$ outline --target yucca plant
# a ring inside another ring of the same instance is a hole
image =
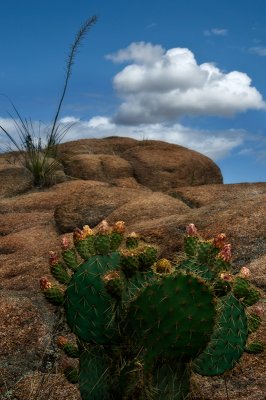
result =
[[[97,16],[94,15],[86,20],[82,25],[77,33],[73,43],[71,45],[67,60],[65,80],[61,95],[52,124],[44,129],[42,129],[41,122],[36,129],[31,119],[23,119],[16,107],[12,103],[14,114],[9,113],[17,132],[19,140],[17,140],[0,124],[0,128],[8,138],[10,142],[9,149],[16,151],[17,158],[27,170],[29,170],[33,176],[34,181],[34,185],[39,187],[46,186],[53,184],[56,171],[60,168],[60,164],[57,158],[57,149],[58,145],[68,131],[73,125],[73,123],[61,125],[58,120],[72,71],[74,60],[81,42],[84,38],[90,29],[97,21]],[[42,139],[43,130],[46,130],[46,138]]]

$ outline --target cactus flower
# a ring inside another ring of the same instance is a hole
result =
[[[245,267],[242,267],[239,273],[239,277],[244,278],[249,278],[250,276],[250,272],[249,268]]]
[[[135,239],[139,238],[139,236],[136,232],[132,232],[127,236],[130,238],[135,238],[133,239],[137,238]]]
[[[173,272],[174,268],[172,267],[171,263],[168,259],[164,258],[163,258],[159,260],[154,264],[154,268],[157,273],[162,274],[168,274],[172,272]]]
[[[117,232],[118,233],[124,233],[125,231],[125,225],[124,221],[117,221],[113,226],[113,231]]]
[[[226,235],[223,233],[218,234],[213,240],[213,243],[214,247],[218,248],[219,249],[223,249],[224,245],[225,245]]]
[[[198,234],[197,230],[194,224],[192,223],[190,223],[190,224],[186,226],[186,231],[187,235],[192,236],[197,236]]]
[[[52,286],[51,282],[49,281],[47,277],[42,277],[40,280],[40,288],[42,291],[48,289],[50,289]]]
[[[107,220],[102,220],[100,224],[98,225],[97,229],[98,233],[102,234],[106,234],[110,233],[111,229],[110,225],[108,224]]]
[[[224,245],[222,249],[219,254],[219,257],[223,259],[224,261],[229,262],[232,256],[231,253],[231,244],[224,244]]]
[[[89,237],[87,236],[92,236],[94,234],[92,229],[88,226],[90,225],[84,225],[82,231],[84,238]]]
[[[84,233],[81,229],[77,228],[75,228],[73,232],[73,236],[74,242],[76,242],[84,239]]]
[[[57,341],[57,343],[56,341],[58,347],[63,348],[67,343],[68,345],[68,339],[66,337],[62,336],[58,336]]]
[[[229,282],[233,281],[233,275],[231,273],[227,272],[224,272],[220,274],[220,278],[225,281]]]
[[[59,261],[59,257],[57,253],[53,251],[49,251],[49,264],[50,266],[54,266],[54,265],[58,264]]]

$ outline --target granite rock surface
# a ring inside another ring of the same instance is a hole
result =
[[[105,218],[111,223],[121,219],[126,222],[127,232],[136,231],[149,243],[158,246],[161,255],[174,260],[181,251],[187,223],[194,223],[205,239],[221,232],[226,232],[233,249],[233,264],[236,272],[244,265],[250,268],[252,275],[251,279],[261,290],[265,300],[266,276],[266,183],[223,184],[221,172],[214,162],[202,155],[183,147],[155,141],[137,141],[133,139],[112,137],[104,139],[83,140],[63,144],[60,148],[60,160],[65,177],[60,182],[49,188],[33,188],[31,175],[19,165],[10,165],[4,155],[0,156],[0,377],[0,397],[16,400],[45,399],[62,399],[81,400],[77,387],[68,383],[61,372],[67,360],[54,344],[58,335],[66,332],[60,316],[54,307],[46,302],[39,290],[39,277],[50,275],[47,255],[49,250],[59,250],[61,237],[65,234],[70,235],[73,228],[89,224],[92,228]],[[265,352],[255,357],[245,354],[239,365],[226,377],[230,400],[265,400]],[[193,394],[195,399],[223,400],[227,398],[223,377],[203,378],[195,375],[193,379]],[[266,320],[256,334],[258,339],[266,341]]]

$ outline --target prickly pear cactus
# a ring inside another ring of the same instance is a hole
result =
[[[73,232],[73,246],[65,236],[62,241],[62,258],[54,252],[49,253],[50,272],[60,285],[53,285],[45,276],[40,280],[41,288],[48,301],[64,308],[67,323],[77,338],[77,343],[73,344],[63,337],[58,337],[58,346],[70,357],[79,359],[79,371],[69,365],[65,372],[66,377],[73,383],[78,381],[82,400],[184,400],[188,398],[190,389],[190,376],[192,371],[208,376],[219,375],[233,368],[239,360],[243,352],[256,353],[263,351],[263,344],[256,342],[248,342],[248,336],[259,328],[262,309],[254,304],[260,299],[260,292],[248,282],[249,270],[245,267],[235,276],[231,270],[231,247],[224,234],[219,234],[215,239],[202,240],[193,224],[188,225],[184,241],[185,256],[176,265],[165,258],[157,260],[157,248],[144,245],[136,232],[126,236],[124,223],[120,220],[111,227],[105,220],[97,227],[92,229],[87,225]]]

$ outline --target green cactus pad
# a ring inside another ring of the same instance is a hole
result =
[[[119,379],[118,383],[119,391],[122,395],[122,400],[126,400],[139,399],[137,400],[146,399],[154,399],[153,394],[153,388],[151,380],[151,374],[144,373],[143,364],[141,360],[135,359],[137,360],[130,361],[124,364],[121,369],[119,375]]]
[[[93,236],[88,236],[88,237],[82,240],[77,240],[74,242],[76,249],[82,259],[87,260],[92,256],[95,254],[94,248],[94,244],[95,236],[91,235]]]
[[[255,332],[260,327],[262,320],[260,316],[255,313],[252,313],[247,315],[248,326],[248,330],[249,334]]]
[[[214,262],[213,260],[212,270],[218,275],[222,272],[227,271],[231,271],[231,266],[230,262],[224,261],[221,257],[217,256],[219,257],[215,257]]]
[[[107,292],[113,297],[117,300],[121,300],[124,289],[124,283],[122,279],[120,278],[116,278],[118,279],[113,279],[107,282],[106,281],[105,287]]]
[[[126,246],[128,249],[132,249],[138,247],[139,243],[139,238],[136,236],[128,236],[126,239]]]
[[[219,249],[216,248],[211,241],[200,241],[198,242],[197,255],[197,260],[200,262],[198,263],[210,265],[212,264],[214,259],[219,252]]]
[[[51,272],[54,277],[59,283],[67,285],[69,282],[71,278],[66,269],[61,263],[59,263],[55,265],[50,266]]]
[[[127,285],[123,294],[123,302],[128,303],[135,298],[137,293],[149,284],[153,282],[158,280],[158,275],[156,274],[151,270],[146,272],[141,272],[137,271],[133,276],[128,279],[127,280]]]
[[[177,271],[181,269],[187,272],[196,274],[198,276],[204,279],[209,281],[214,279],[215,275],[210,269],[207,265],[203,265],[198,263],[197,260],[192,258],[193,259],[188,259],[183,261],[178,265],[176,267]]]
[[[248,335],[247,321],[244,307],[232,293],[229,293],[228,295],[220,299],[219,313],[216,327],[207,348],[193,361],[193,370],[201,375],[209,376],[220,375],[234,367],[243,353]]]
[[[96,254],[105,255],[109,253],[110,249],[110,235],[106,234],[99,234],[95,236],[94,241],[94,246],[95,252]]]
[[[230,269],[230,263],[225,261],[218,256],[220,250],[214,246],[213,241],[201,240],[200,238],[193,236],[187,236],[184,240],[184,249],[186,254],[190,260],[193,260],[196,265],[200,265],[207,266],[213,274],[217,275],[220,272],[225,271]]]
[[[112,342],[115,338],[117,333],[116,329],[115,314],[115,301],[111,295],[106,291],[105,284],[102,278],[104,274],[115,269],[119,266],[120,258],[119,253],[111,253],[107,256],[93,256],[79,268],[77,272],[73,275],[65,295],[65,309],[67,321],[73,332],[81,339],[86,342],[90,342],[98,344],[103,344]]]
[[[87,350],[82,353],[80,357],[79,384],[80,392],[83,400],[110,400],[110,380],[109,376],[110,372],[110,359],[106,355],[104,348],[101,346],[94,346],[91,350]]]
[[[72,270],[72,271],[76,271],[78,267],[78,264],[77,257],[76,253],[74,249],[66,249],[68,250],[63,250],[62,253],[63,260],[64,260],[68,268]]]
[[[52,304],[58,306],[63,305],[65,300],[64,295],[60,289],[56,287],[52,287],[52,288],[45,289],[43,293],[44,293],[45,298]]]
[[[131,277],[138,271],[139,267],[139,258],[137,254],[132,253],[128,252],[125,252],[121,254],[121,268],[126,277]]]
[[[165,361],[163,362],[156,362],[153,371],[153,384],[155,388],[156,392],[155,400],[184,400],[188,399],[190,386],[190,373],[185,363],[180,362],[170,363]]]
[[[116,251],[122,242],[123,240],[123,234],[118,232],[112,232],[110,236],[110,251]]]
[[[218,278],[213,282],[213,286],[215,294],[218,297],[222,297],[224,296],[231,291],[231,286],[229,282]]]
[[[181,357],[189,359],[196,356],[199,352],[205,348],[213,331],[216,313],[212,290],[201,280],[191,274],[179,273],[174,275],[170,275],[152,283],[138,292],[140,292],[132,303],[129,312],[129,319],[127,328],[131,337],[136,340],[147,349],[148,357],[152,358],[161,355],[165,357]]]
[[[148,246],[141,252],[140,252],[138,257],[139,259],[139,270],[141,271],[145,271],[151,268],[151,267],[157,260],[157,251],[154,247]]]
[[[68,343],[63,346],[63,349],[66,355],[72,358],[78,358],[80,354],[80,351],[77,346],[76,346],[71,343]]]
[[[66,378],[70,383],[74,384],[78,382],[79,377],[77,368],[76,368],[72,366],[69,366],[64,369],[64,374]]]
[[[196,256],[197,252],[197,250],[199,238],[195,236],[186,236],[184,239],[184,249],[187,256],[190,257]]]
[[[233,290],[235,297],[236,297],[241,300],[242,304],[246,306],[251,306],[257,302],[261,297],[260,292],[253,286],[244,278],[238,277],[236,277],[234,281]]]
[[[264,347],[265,347],[263,343],[261,342],[253,342],[245,346],[245,352],[246,352],[250,354],[256,354],[260,353],[264,351]]]

